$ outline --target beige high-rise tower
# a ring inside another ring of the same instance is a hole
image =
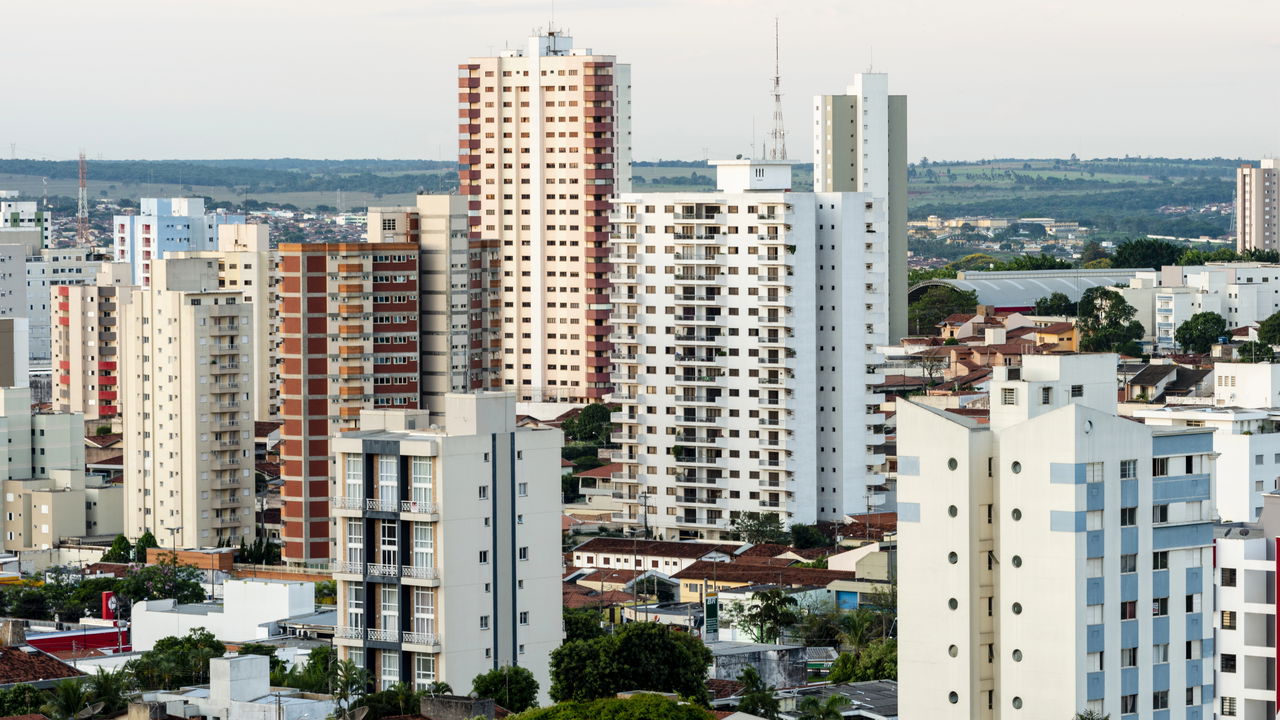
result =
[[[889,342],[895,342],[907,333],[907,96],[888,94],[888,75],[883,73],[859,73],[843,95],[821,95],[815,97],[814,192],[865,192],[884,200],[887,217],[887,275],[889,322]]]
[[[520,401],[595,401],[610,392],[608,247],[610,196],[631,190],[630,66],[573,44],[572,38],[551,31],[530,38],[526,48],[504,51],[496,57],[473,58],[459,66],[459,193],[468,197],[473,276],[472,333],[472,388],[514,391]]]
[[[125,457],[125,533],[134,539],[149,529],[163,546],[212,547],[220,540],[235,542],[254,539],[254,458],[253,309],[239,290],[221,289],[216,258],[173,258],[153,261],[150,288],[132,288],[132,302],[124,307],[121,329],[121,394],[126,400],[124,411]]]
[[[1277,213],[1280,209],[1280,160],[1273,158],[1265,158],[1256,167],[1250,164],[1244,164],[1237,169],[1237,183],[1235,209],[1235,219],[1237,235],[1237,250],[1242,252],[1246,250],[1280,250],[1280,238],[1277,225]]]

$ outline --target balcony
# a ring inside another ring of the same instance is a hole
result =
[[[367,638],[372,641],[392,642],[393,643],[398,642],[400,633],[396,630],[376,628],[369,628],[367,632]]]
[[[406,644],[412,644],[428,646],[438,646],[442,644],[442,640],[441,636],[435,633],[421,633],[404,631],[406,632],[401,633],[402,642]]]
[[[679,344],[706,344],[717,343],[723,335],[717,334],[676,334],[673,341]]]
[[[364,498],[347,497],[330,497],[331,506],[336,509],[351,510],[363,510],[365,502]]]
[[[761,507],[774,508],[782,507],[785,504],[780,501],[776,500],[765,500],[763,499],[758,502]]]
[[[433,567],[402,566],[401,571],[401,577],[408,578],[426,580],[435,580],[437,581],[441,579],[440,569]]]
[[[711,518],[704,516],[684,516],[678,515],[673,517],[676,525],[683,525],[722,528],[727,528],[727,521],[722,518]]]
[[[391,499],[371,498],[364,501],[366,510],[386,512],[395,512],[398,510],[399,502],[397,499]]]
[[[364,568],[364,564],[360,562],[338,561],[334,561],[332,565],[334,573],[351,574],[359,575],[363,574]]]
[[[399,577],[399,565],[395,564],[380,564],[370,563],[366,565],[366,575],[376,577]]]
[[[720,402],[720,395],[700,394],[688,394],[674,397],[674,402],[679,405],[714,405]]]
[[[708,415],[684,415],[682,416],[677,416],[673,419],[676,425],[709,425],[718,423],[720,419],[718,416]]]
[[[335,629],[335,638],[346,639],[353,639],[358,640],[364,638],[364,628],[352,626],[337,626]]]
[[[675,504],[711,505],[713,506],[721,504],[721,498],[717,497],[686,495],[682,496],[678,495],[674,497]]]
[[[678,315],[673,318],[673,322],[678,325],[719,325],[723,324],[723,316],[710,314],[702,316],[691,314],[686,315]]]
[[[674,281],[677,283],[715,283],[719,282],[722,276],[718,274],[682,273],[674,275]]]

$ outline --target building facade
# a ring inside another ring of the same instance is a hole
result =
[[[887,73],[859,73],[843,95],[819,95],[814,100],[814,190],[818,192],[850,192],[867,193],[878,199],[885,208],[888,238],[885,243],[890,343],[910,333],[907,327],[907,140],[908,124],[906,95],[889,95]]]
[[[526,48],[507,50],[495,57],[472,58],[459,66],[459,193],[468,199],[473,278],[472,388],[514,391],[522,401],[596,402],[610,392],[608,267],[610,197],[631,190],[630,67],[611,57],[573,46],[573,39],[553,31],[530,38]]]
[[[46,248],[51,247],[52,241],[52,213],[40,209],[37,201],[24,201],[0,200],[0,229],[8,228],[37,230],[40,234],[40,246]]]
[[[1257,324],[1280,310],[1280,265],[1251,262],[1238,263],[1213,263],[1202,266],[1166,266],[1157,271],[1140,271],[1120,293],[1138,310],[1135,319],[1140,321],[1146,330],[1145,342],[1153,343],[1156,350],[1171,351],[1178,349],[1175,335],[1178,327],[1196,313],[1213,312],[1225,318],[1229,329]]]
[[[55,287],[52,292],[51,341],[53,374],[52,379],[52,402],[57,411],[82,413],[86,420],[111,419],[120,416],[122,402],[119,395],[122,303],[126,307],[133,297],[131,285],[132,269],[127,263],[103,263],[92,284]]]
[[[1280,495],[1269,493],[1264,496],[1264,509],[1259,522],[1251,523],[1223,523],[1215,526],[1215,599],[1214,608],[1216,647],[1215,680],[1216,700],[1215,717],[1236,717],[1245,720],[1267,720],[1275,717],[1277,704],[1276,685],[1277,666],[1275,632],[1277,619],[1275,581],[1280,569],[1277,550],[1280,544]]]
[[[119,378],[124,407],[125,534],[135,539],[149,529],[162,545],[190,548],[253,540],[255,533],[254,500],[254,388],[250,366],[253,358],[253,309],[238,290],[222,290],[216,259],[176,258],[152,262],[152,286],[132,289],[132,300],[123,310]]]
[[[1207,718],[1212,714],[1214,633],[1212,625],[1213,439],[1209,428],[1158,428],[1115,416],[1114,354],[1026,357],[1021,368],[995,368],[989,423],[909,402],[898,402],[898,486],[899,678],[902,717],[1010,718],[1045,717],[1090,710],[1121,718]]]
[[[339,431],[359,428],[360,411],[371,408],[418,409],[422,398],[419,299],[420,295],[419,244],[403,242],[286,244],[279,245],[279,363],[281,420],[282,534],[284,559],[297,563],[327,562],[331,556],[329,438]]]
[[[50,369],[52,361],[52,316],[55,311],[53,303],[58,288],[68,286],[82,286],[92,284],[109,257],[92,248],[64,248],[60,249],[43,249],[28,257],[25,264],[27,316],[30,320],[30,335],[29,351],[32,368]]]
[[[549,685],[549,655],[561,642],[559,459],[563,436],[559,431],[516,428],[513,393],[447,394],[443,429],[426,411],[365,411],[360,430],[336,434],[332,441],[336,494],[331,508],[339,527],[338,556],[334,566],[339,618],[334,641],[340,656],[365,668],[381,689],[403,681],[420,689],[437,680],[462,688],[477,675],[504,665],[522,665],[535,674],[544,703]]]
[[[244,224],[244,215],[206,213],[203,198],[141,198],[139,214],[113,216],[114,261],[130,263],[133,267],[133,284],[145,287],[150,286],[153,263],[172,251],[191,251],[212,250],[217,248],[218,227],[224,224]]]
[[[878,381],[876,346],[887,342],[885,215],[868,193],[790,193],[791,164],[787,161],[738,160],[718,163],[718,193],[634,193],[617,197],[612,284],[615,395],[615,461],[623,465],[612,481],[623,488],[626,510],[615,517],[666,539],[720,538],[740,512],[777,513],[785,523],[836,520],[878,504],[884,458],[870,448],[883,442],[881,397],[868,389]]]
[[[1261,159],[1257,166],[1247,163],[1236,169],[1235,220],[1237,249],[1242,252],[1248,250],[1280,250],[1280,226],[1280,161],[1275,158]]]

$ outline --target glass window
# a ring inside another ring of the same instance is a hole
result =
[[[1137,664],[1137,648],[1122,648],[1120,652],[1121,663],[1121,667],[1135,667]]]
[[[1168,568],[1168,551],[1157,551],[1152,553],[1152,570],[1163,570]]]
[[[1157,644],[1153,645],[1153,655],[1152,662],[1156,664],[1166,663],[1169,662],[1169,645],[1165,643],[1163,644]]]
[[[380,689],[387,690],[398,684],[400,679],[400,651],[388,650],[381,651],[381,662]]]
[[[432,462],[430,457],[413,457],[411,468],[412,472],[411,479],[412,500],[416,503],[430,503],[432,499]]]
[[[382,585],[381,590],[381,604],[380,608],[381,620],[380,627],[385,630],[399,630],[400,626],[399,619],[399,588],[392,585]]]
[[[1236,569],[1223,567],[1220,571],[1220,585],[1224,587],[1235,587],[1237,578],[1236,573]]]
[[[415,689],[424,690],[429,685],[436,680],[435,657],[431,655],[417,652],[414,656]]]
[[[1123,573],[1132,573],[1137,571],[1137,554],[1122,554],[1120,557],[1120,571]]]
[[[1169,475],[1169,458],[1154,458],[1152,462],[1153,472],[1153,477],[1161,477]]]
[[[433,537],[431,524],[423,522],[414,522],[413,527],[413,566],[417,568],[434,568],[433,547]]]
[[[399,499],[398,485],[397,456],[378,456],[378,472],[379,498],[385,501]]]
[[[359,455],[346,455],[346,485],[345,496],[349,498],[362,498],[364,494],[363,485],[363,456]]]
[[[385,521],[381,523],[381,534],[380,563],[384,565],[398,565],[398,523],[394,521]]]
[[[1137,459],[1131,459],[1129,460],[1122,460],[1120,466],[1121,473],[1120,474],[1121,479],[1126,479],[1135,478],[1137,475]]]
[[[1237,658],[1235,654],[1223,653],[1220,657],[1220,670],[1224,673],[1237,673]]]
[[[363,520],[356,518],[348,518],[346,523],[347,531],[347,562],[359,565],[363,563],[364,559],[363,539],[364,533]]]
[[[421,634],[434,634],[434,590],[427,588],[413,588],[413,632]]]

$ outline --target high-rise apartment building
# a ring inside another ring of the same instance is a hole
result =
[[[889,94],[887,73],[859,73],[843,95],[822,95],[815,97],[814,152],[814,190],[818,192],[865,192],[880,200],[886,210],[888,239],[885,245],[887,257],[887,289],[889,300],[889,337],[891,343],[908,334],[906,321],[907,299],[907,96]]]
[[[135,270],[132,284],[144,287],[150,286],[154,261],[163,258],[167,252],[212,250],[217,248],[218,226],[226,224],[244,224],[244,215],[205,213],[203,198],[143,198],[140,202],[140,212],[136,215],[116,215],[113,220],[114,260],[131,264]]]
[[[898,501],[899,677],[901,717],[1024,718],[1086,711],[1141,719],[1209,717],[1213,700],[1213,621],[1213,428],[1157,428],[1117,416],[1114,354],[1063,356],[1027,355],[1021,367],[996,367],[991,385],[989,423],[909,402],[898,402]]]
[[[1235,217],[1237,249],[1242,252],[1246,250],[1280,250],[1280,169],[1280,159],[1264,158],[1257,165],[1245,164],[1236,169]]]
[[[122,307],[120,377],[124,405],[125,467],[125,533],[134,538],[149,529],[162,544],[183,547],[202,547],[254,538],[254,389],[251,366],[254,356],[254,310],[239,290],[222,289],[216,258],[176,258],[151,262],[152,286],[132,289],[131,303]]]
[[[437,680],[462,687],[477,675],[507,664],[528,667],[541,687],[543,702],[550,684],[548,655],[561,643],[559,529],[560,432],[516,428],[513,393],[447,394],[443,423],[426,411],[364,411],[360,430],[336,434],[331,443],[336,494],[331,508],[339,527],[338,556],[334,566],[339,615],[334,642],[341,656],[365,668],[382,689],[403,681],[420,689]]]
[[[787,524],[839,519],[877,504],[883,458],[870,447],[884,443],[879,396],[868,389],[880,379],[874,347],[887,342],[885,215],[868,192],[790,193],[791,165],[789,161],[739,160],[718,162],[719,190],[713,193],[640,193],[619,195],[612,223],[615,228],[612,283],[615,404],[616,461],[624,466],[612,479],[625,487],[626,510],[620,517],[665,539],[720,538],[740,512],[777,513]]]
[[[473,58],[459,66],[460,194],[468,197],[473,280],[472,387],[516,392],[520,401],[597,401],[610,392],[608,258],[610,197],[631,190],[630,67],[611,57],[573,46],[573,38],[549,32],[530,38],[526,48],[506,50],[496,57]]]
[[[269,229],[265,224],[224,224],[217,227],[216,247],[212,250],[171,252],[170,258],[202,258],[217,261],[220,288],[240,291],[253,310],[253,327],[254,331],[252,369],[255,399],[254,418],[259,419],[273,418],[279,409],[276,394],[276,358],[279,315],[274,278],[275,258],[270,248]]]
[[[119,395],[122,306],[126,306],[133,300],[132,269],[127,263],[103,263],[92,284],[55,287],[52,292],[52,359],[53,369],[52,402],[55,410],[82,414],[86,420],[111,419],[120,415],[122,402]]]
[[[420,296],[419,244],[404,242],[359,243],[284,243],[278,247],[280,327],[279,363],[281,419],[282,522],[285,560],[298,563],[327,562],[331,555],[329,500],[330,495],[329,438],[339,431],[358,428],[361,409],[418,409],[421,401]]]
[[[52,317],[54,313],[53,298],[57,288],[69,286],[82,286],[92,283],[109,256],[91,248],[73,248],[51,249],[37,249],[25,262],[27,316],[30,321],[30,333],[29,349],[32,368],[46,369],[51,367],[52,357]]]
[[[470,314],[469,284],[470,280],[467,199],[456,195],[419,195],[413,207],[370,207],[367,214],[367,237],[370,242],[405,242],[417,244],[419,251],[419,271],[420,323],[419,342],[423,408],[442,414],[445,393],[469,390],[470,358],[469,332]]]
[[[40,235],[40,246],[46,248],[51,247],[52,219],[51,213],[40,209],[36,201],[22,201],[0,200],[0,229],[10,228],[21,229],[33,229],[38,231]]]

